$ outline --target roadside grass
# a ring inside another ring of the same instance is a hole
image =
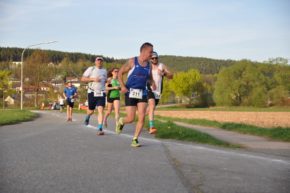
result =
[[[155,120],[154,124],[155,124],[156,128],[158,128],[158,131],[155,136],[156,138],[165,139],[172,139],[182,141],[192,142],[197,143],[206,144],[225,147],[232,148],[238,148],[242,147],[240,145],[232,144],[225,142],[214,137],[208,134],[198,131],[184,127],[179,126],[170,121],[164,122],[160,122],[162,121]],[[145,124],[145,129],[148,124],[148,119],[146,119]]]
[[[244,106],[234,107],[218,107],[200,108],[194,108],[186,107],[183,105],[175,105],[177,106],[164,107],[160,107],[156,109],[159,110],[164,110],[189,111],[225,111],[244,112],[290,112],[290,108],[289,106],[281,107],[277,107],[279,106],[261,108],[257,107],[248,107]]]
[[[267,128],[251,125],[238,123],[234,123],[220,122],[203,119],[190,119],[174,118],[170,117],[156,116],[156,118],[165,120],[170,121],[175,121],[182,122],[194,125],[208,126],[236,132],[244,134],[248,134],[253,135],[260,136],[275,140],[282,141],[290,142],[290,128],[276,127],[271,128]]]
[[[7,125],[14,124],[26,121],[28,121],[32,120],[37,117],[37,114],[32,112],[28,110],[12,110],[8,109],[10,110],[0,110],[0,125]]]

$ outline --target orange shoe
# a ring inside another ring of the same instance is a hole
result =
[[[157,131],[158,130],[154,127],[153,127],[149,129],[149,134],[155,134]]]
[[[96,135],[101,136],[105,134],[103,131],[98,131]]]

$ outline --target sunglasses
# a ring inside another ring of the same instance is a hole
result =
[[[156,57],[154,57],[150,59],[154,60],[157,60],[159,58]]]

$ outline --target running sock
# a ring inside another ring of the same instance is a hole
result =
[[[138,140],[138,137],[133,137],[133,140]]]
[[[150,121],[149,122],[149,127],[152,128],[154,127],[154,121],[152,120]]]
[[[98,124],[98,130],[102,131],[103,124]]]
[[[86,115],[86,116],[85,120],[88,121],[90,120],[90,115]]]

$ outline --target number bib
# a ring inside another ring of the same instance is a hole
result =
[[[129,97],[129,98],[142,99],[143,95],[143,90],[141,89],[134,89],[130,88]]]
[[[104,96],[103,91],[94,91],[94,97],[103,97]]]
[[[161,96],[160,92],[153,92],[154,94],[155,99],[160,99],[161,97]]]

